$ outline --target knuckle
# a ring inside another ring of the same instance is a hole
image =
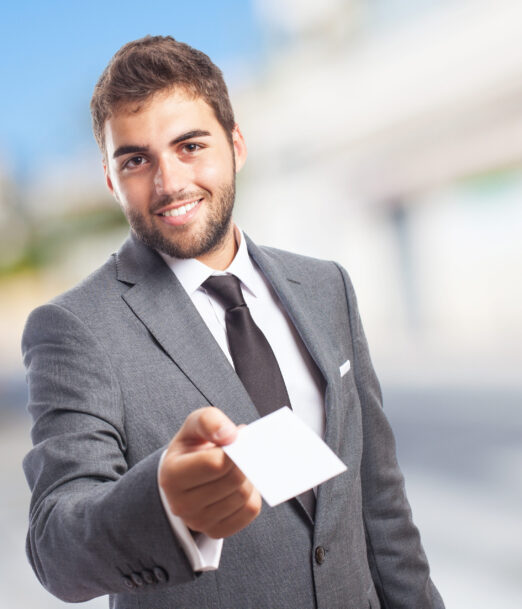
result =
[[[201,428],[205,430],[207,433],[211,433],[217,430],[221,424],[222,414],[220,410],[215,407],[210,406],[202,408],[198,412],[198,422]]]
[[[243,509],[245,513],[250,519],[254,519],[259,513],[259,508],[257,504],[249,501],[250,502],[245,503],[244,507]]]
[[[233,466],[235,467],[232,467],[229,473],[231,483],[232,483],[239,486],[239,485],[243,485],[246,479],[245,475],[243,473],[237,466]]]
[[[244,484],[240,486],[236,492],[242,501],[245,503],[249,500],[252,494],[252,487],[249,485]]]
[[[218,475],[223,473],[226,469],[225,453],[219,449],[217,450],[209,450],[204,452],[206,453],[202,455],[202,467],[207,474],[214,475]]]
[[[194,411],[194,415],[198,417],[201,423],[212,425],[215,419],[215,415],[219,410],[214,407],[210,406],[206,406]]]
[[[245,506],[246,511],[254,518],[258,516],[261,510],[262,503],[259,494],[255,491],[247,502]]]

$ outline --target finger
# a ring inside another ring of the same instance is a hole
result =
[[[211,531],[217,533],[221,522],[225,521],[233,515],[237,516],[237,512],[243,509],[250,500],[254,492],[254,487],[248,482],[230,494],[202,510],[197,512],[191,513],[185,516],[181,516],[187,525],[193,530],[203,532]]]
[[[234,488],[232,492],[224,495],[218,499],[216,495],[215,500],[202,511],[210,515],[214,513],[216,514],[215,521],[218,522],[223,520],[234,513],[241,507],[248,502],[255,491],[255,488],[251,482],[245,478],[242,484]]]
[[[244,484],[230,494],[202,509],[190,511],[185,515],[181,515],[186,525],[193,530],[201,532],[214,537],[221,537],[223,533],[232,534],[232,529],[240,530],[256,517],[261,507],[261,500],[257,491],[250,481],[245,480]]]
[[[187,486],[183,495],[180,499],[178,509],[182,509],[181,513],[175,512],[180,516],[184,517],[192,512],[203,510],[214,505],[221,500],[239,490],[248,482],[244,474],[236,467],[232,463],[232,467],[221,477],[214,480],[199,485],[193,486],[193,480],[188,479],[184,482]]]
[[[214,524],[207,527],[205,533],[212,538],[219,538],[228,537],[236,533],[251,523],[260,513],[262,504],[261,497],[256,489],[252,486],[252,491],[246,502],[240,499],[238,508],[234,510]]]
[[[171,447],[180,451],[187,450],[192,450],[199,445],[209,442],[219,446],[229,444],[234,441],[237,435],[237,427],[222,411],[214,407],[205,407],[192,412],[188,416],[178,432],[171,442]]]
[[[185,452],[180,453],[174,450],[166,454],[160,469],[160,483],[166,491],[183,492],[210,483],[223,477],[235,466],[229,457],[225,454],[221,448],[213,446],[205,450]]]

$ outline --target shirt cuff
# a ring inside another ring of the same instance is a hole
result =
[[[166,496],[159,483],[159,471],[164,458],[167,451],[165,450],[160,459],[158,469],[158,488],[162,504],[173,531],[184,551],[194,571],[210,571],[218,569],[223,543],[223,539],[214,539],[202,533],[192,534],[181,518],[172,513]]]

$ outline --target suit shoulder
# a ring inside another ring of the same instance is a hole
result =
[[[313,277],[314,275],[340,280],[340,271],[346,273],[346,271],[336,261],[321,259],[267,246],[259,246],[259,249],[273,262],[280,265],[289,272],[294,273],[305,274]]]

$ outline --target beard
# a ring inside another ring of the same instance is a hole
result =
[[[172,228],[172,237],[165,234],[142,214],[132,209],[127,210],[127,218],[131,228],[138,238],[149,247],[175,258],[187,259],[195,258],[219,249],[229,231],[235,198],[235,181],[234,176],[230,183],[223,185],[216,193],[215,198],[209,198],[207,192],[185,193],[178,200],[197,199],[204,197],[205,200],[203,204],[208,206],[208,212],[206,220],[203,226],[195,231],[190,225]],[[175,197],[169,197],[164,198],[154,206],[158,209],[176,201]]]

